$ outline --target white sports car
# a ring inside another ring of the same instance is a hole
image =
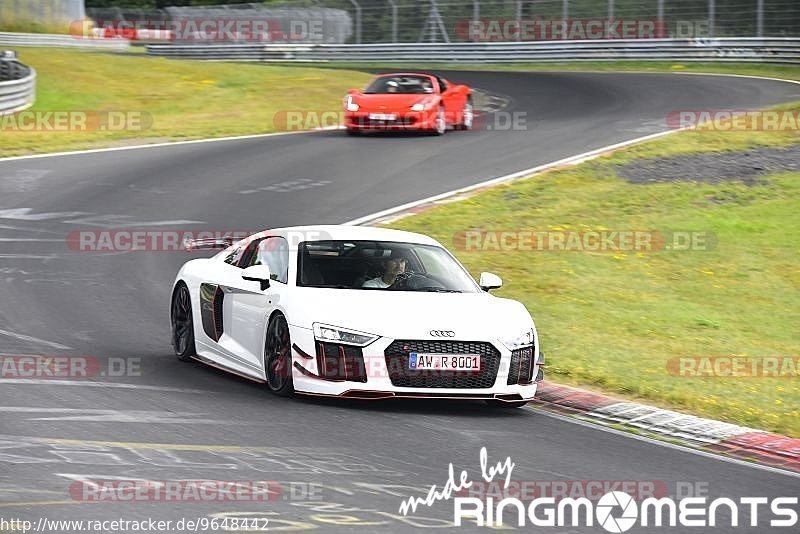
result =
[[[193,359],[263,383],[278,395],[300,394],[370,399],[395,397],[483,399],[498,406],[521,406],[534,397],[544,364],[534,322],[522,303],[490,295],[488,291],[503,285],[499,276],[483,272],[477,284],[463,267],[440,243],[424,235],[378,228],[350,226],[310,226],[268,230],[232,244],[232,238],[186,243],[189,248],[225,248],[213,257],[188,261],[177,274],[171,301],[172,340],[178,359]]]

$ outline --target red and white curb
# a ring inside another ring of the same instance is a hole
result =
[[[702,450],[720,453],[800,473],[800,439],[785,436],[632,402],[623,401],[601,394],[544,381],[540,383],[533,405],[545,410],[574,416],[581,419],[607,425],[618,425],[650,435],[675,440]]]

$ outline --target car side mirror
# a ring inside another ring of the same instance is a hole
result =
[[[479,280],[479,285],[484,291],[488,291],[492,289],[496,289],[502,287],[503,283],[502,279],[495,274],[488,272],[481,272]]]
[[[357,89],[349,89],[347,92],[348,95],[360,94],[360,91]]]
[[[255,265],[242,270],[242,278],[247,281],[261,282],[261,290],[263,291],[270,287],[271,273],[269,267],[265,265]]]

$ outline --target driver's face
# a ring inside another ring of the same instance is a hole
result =
[[[407,260],[402,258],[395,258],[387,260],[386,267],[386,275],[391,277],[393,279],[397,277],[401,273],[405,272],[406,268]]]

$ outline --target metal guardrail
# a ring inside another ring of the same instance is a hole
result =
[[[17,62],[15,52],[6,51],[0,57],[0,116],[22,110],[32,105],[35,101],[36,73],[34,69]]]
[[[46,34],[16,33],[0,32],[0,46],[17,46],[50,47],[91,48],[95,48],[109,50],[125,50],[129,48],[130,42],[124,39],[101,39],[85,38],[64,34]]]
[[[348,45],[288,45],[250,44],[168,45],[156,44],[147,46],[148,55],[166,57],[208,60],[292,61],[322,62],[326,61],[349,62],[517,63],[538,62],[637,60],[759,62],[800,64],[800,38],[713,38],[706,39],[589,40],[482,43],[403,43]]]

